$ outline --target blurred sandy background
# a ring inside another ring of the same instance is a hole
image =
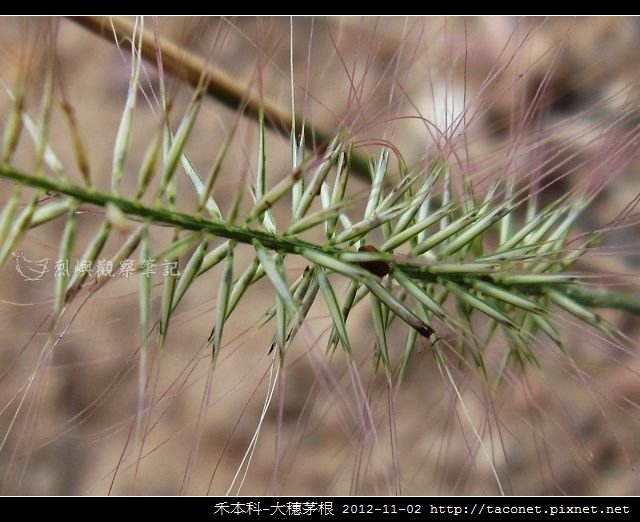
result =
[[[363,393],[370,397],[371,412],[364,411],[339,355],[330,361],[323,355],[329,321],[321,302],[294,343],[260,431],[248,471],[233,479],[254,436],[268,390],[272,325],[258,329],[256,324],[275,298],[267,281],[260,281],[230,319],[208,403],[203,405],[211,355],[203,349],[214,319],[218,269],[207,272],[179,306],[163,351],[152,345],[142,421],[146,434],[142,447],[134,432],[138,407],[138,301],[136,281],[117,278],[93,296],[85,290],[65,319],[74,319],[53,352],[34,373],[45,344],[54,283],[51,273],[43,281],[24,282],[10,259],[0,272],[0,493],[5,494],[224,494],[233,483],[243,494],[388,494],[400,491],[405,494],[497,494],[496,472],[506,494],[636,494],[640,491],[639,458],[640,392],[637,321],[615,312],[603,314],[629,336],[625,352],[563,319],[563,334],[576,365],[549,347],[539,355],[544,367],[520,379],[514,372],[493,396],[473,372],[454,369],[464,399],[462,408],[428,352],[416,354],[410,373],[390,406],[383,378],[371,374],[373,334],[366,305],[350,319]],[[440,126],[463,106],[465,81],[469,100],[480,91],[476,104],[491,100],[469,133],[469,151],[475,159],[506,149],[522,114],[517,104],[531,102],[542,81],[545,86],[544,118],[536,120],[536,132],[565,145],[564,155],[579,151],[578,162],[598,153],[576,137],[583,128],[595,129],[622,108],[621,89],[628,104],[637,98],[639,26],[635,19],[422,19],[293,19],[295,77],[299,87],[296,103],[319,128],[332,130],[347,112],[363,139],[387,137],[411,163],[433,146],[421,123],[395,117],[420,114]],[[108,190],[113,143],[129,81],[129,50],[124,42],[121,49],[60,18],[56,64],[86,143],[96,187]],[[290,20],[286,18],[192,19],[146,19],[147,27],[199,54],[211,52],[213,63],[230,75],[253,86],[256,63],[260,64],[265,97],[290,106],[289,61]],[[186,149],[197,171],[206,174],[236,114],[214,100],[207,100]],[[255,122],[243,118],[214,192],[224,214],[230,207],[244,171],[255,174],[257,134]],[[157,125],[157,71],[146,63],[123,191],[135,190],[137,169]],[[11,86],[22,62],[21,50],[43,46],[42,36],[52,20],[0,19],[0,53],[3,81]],[[637,163],[631,163],[598,200],[581,227],[601,226],[613,218],[640,189]],[[21,247],[30,259],[56,258],[63,218],[33,230]],[[67,127],[57,106],[52,121],[51,142],[73,181],[80,183]],[[270,131],[267,137],[268,180],[279,180],[291,164],[287,140]],[[30,53],[27,109],[36,116],[45,54]],[[634,255],[598,257],[582,268],[638,273],[638,249]],[[88,206],[80,217],[74,258],[79,256],[104,216]],[[637,227],[608,233],[606,245],[638,245]],[[171,77],[176,122],[192,91]],[[33,145],[23,136],[14,164],[27,171],[33,167]],[[188,212],[197,201],[181,170],[177,205]],[[579,171],[548,192],[553,198],[580,181]],[[170,238],[166,230],[153,230],[153,248],[157,253]],[[113,233],[105,250],[112,254],[126,237],[126,230]],[[520,67],[527,80],[516,96],[509,87]],[[514,63],[497,82],[482,83],[512,58]],[[155,277],[153,305],[157,317],[162,290],[161,277]],[[293,259],[287,266],[290,282],[305,266]],[[238,249],[237,272],[247,264],[249,250]],[[0,201],[7,201],[12,185],[0,180]],[[0,103],[3,125],[11,105],[4,93]],[[399,353],[404,338],[394,329],[391,343]],[[561,126],[562,119],[583,113],[577,124]],[[469,420],[480,431],[485,447],[479,446]],[[387,111],[391,89],[400,106]],[[279,223],[288,218],[285,209],[276,208]],[[395,444],[390,440],[389,414],[393,419]],[[359,81],[350,93],[349,75]],[[541,161],[522,154],[522,161]]]

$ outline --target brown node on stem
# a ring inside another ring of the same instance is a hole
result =
[[[390,270],[390,265],[386,261],[380,260],[373,261],[365,261],[358,263],[361,267],[367,270],[377,276],[381,278],[389,274]],[[360,252],[379,252],[379,250],[373,246],[368,244],[362,246],[357,250]]]

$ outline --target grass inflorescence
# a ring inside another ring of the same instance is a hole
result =
[[[148,19],[114,20],[114,34],[126,33],[128,72],[126,95],[114,136],[108,181],[97,179],[85,146],[92,136],[83,135],[66,92],[62,95],[74,164],[58,155],[52,129],[55,95],[54,46],[49,50],[37,117],[32,117],[22,78],[13,86],[3,80],[10,109],[5,121],[0,176],[11,190],[0,213],[0,263],[6,267],[17,249],[26,249],[36,230],[62,222],[56,259],[59,265],[120,267],[132,257],[131,272],[136,274],[139,332],[137,408],[129,437],[137,448],[136,474],[153,427],[148,419],[158,404],[152,371],[187,312],[189,299],[206,280],[215,308],[205,327],[194,335],[202,340],[194,360],[207,359],[211,365],[197,418],[197,435],[180,491],[189,483],[218,370],[236,341],[234,323],[269,282],[270,297],[257,321],[271,340],[252,349],[272,361],[268,393],[255,434],[229,491],[249,462],[276,386],[284,387],[285,371],[297,361],[296,342],[322,347],[326,365],[344,361],[363,417],[357,431],[365,446],[376,429],[367,393],[356,377],[364,352],[371,363],[371,379],[381,379],[389,394],[389,419],[394,397],[413,369],[428,360],[452,390],[449,399],[462,407],[454,415],[472,427],[470,458],[484,454],[500,494],[507,489],[464,393],[473,390],[460,375],[477,375],[488,395],[542,373],[560,359],[577,366],[570,339],[574,331],[587,332],[625,354],[629,339],[616,322],[617,314],[639,315],[640,298],[635,292],[602,283],[606,276],[583,262],[606,238],[606,226],[585,230],[584,221],[614,177],[632,163],[638,130],[625,106],[584,138],[597,151],[589,160],[566,158],[543,136],[529,137],[518,123],[507,149],[478,160],[473,155],[472,128],[486,107],[472,99],[440,132],[424,115],[415,116],[425,124],[424,136],[434,143],[409,163],[388,125],[382,139],[366,135],[357,125],[364,114],[347,112],[332,134],[314,127],[306,106],[289,114],[265,96],[262,62],[257,65],[257,88],[239,89],[215,68],[217,39],[206,60],[186,59],[180,69],[176,48],[149,29]],[[113,273],[88,270],[62,271],[55,280],[44,353],[49,357],[86,302],[115,281]],[[202,168],[189,149],[207,112],[208,95],[238,110],[224,140],[206,153],[210,168]],[[563,176],[557,173],[572,159],[585,177],[557,197],[548,198]],[[193,88],[182,111],[164,73],[176,74]],[[229,160],[244,123],[254,132],[256,143],[243,144],[244,166]],[[275,158],[268,128],[276,128],[290,140],[287,163]],[[155,128],[144,134],[135,126],[144,99],[155,115]],[[522,118],[529,123],[549,80],[545,77]],[[351,70],[348,101],[359,110],[362,97]],[[393,81],[403,90],[401,50],[394,57]],[[83,243],[79,229],[86,214],[93,217],[91,238]],[[394,88],[390,89],[386,123],[397,121]],[[156,66],[157,86],[145,84],[146,59]],[[489,75],[479,92],[505,75],[509,64]],[[0,447],[2,453],[22,406],[17,407]],[[326,328],[310,341],[318,314],[326,320]],[[93,18],[75,21],[96,30],[107,22]],[[161,263],[174,267],[155,279],[148,274]],[[111,489],[124,461],[125,450],[112,475]],[[634,199],[613,222],[631,215]],[[292,99],[295,95],[292,47],[290,51]],[[22,159],[32,149],[32,170]],[[285,405],[278,403],[278,422],[282,423]],[[623,129],[623,139],[615,140],[617,126]],[[27,397],[31,383],[15,397]],[[399,478],[392,490],[402,492]],[[391,446],[397,435],[390,429]]]

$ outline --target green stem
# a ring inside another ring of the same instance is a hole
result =
[[[11,179],[21,184],[62,195],[70,196],[83,203],[104,207],[111,204],[130,216],[136,216],[157,224],[163,224],[234,240],[251,245],[255,239],[263,246],[274,251],[299,255],[305,250],[310,249],[339,257],[355,255],[353,251],[330,246],[322,246],[293,237],[273,234],[243,226],[230,225],[220,220],[211,220],[159,207],[152,207],[111,194],[101,193],[91,189],[69,184],[66,182],[29,175],[7,166],[0,166],[0,177]],[[552,288],[581,304],[592,307],[618,309],[640,316],[640,298],[619,292],[595,290],[576,284],[549,281],[545,282],[541,279],[539,283],[517,286],[518,290],[532,295],[540,295],[546,289]],[[394,261],[395,266],[411,277],[432,283],[444,280],[470,287],[469,281],[474,279],[485,280],[490,275],[461,273],[425,272],[422,267],[409,263],[398,263]],[[492,284],[506,289],[515,288],[514,284],[501,284],[499,280],[491,280]],[[440,265],[441,268],[452,265]]]
[[[598,290],[582,286],[573,285],[564,289],[564,293],[575,301],[583,305],[595,308],[605,308],[622,310],[629,313],[640,315],[640,298],[620,292]]]
[[[137,202],[128,200],[115,195],[97,192],[93,190],[41,177],[35,177],[6,166],[0,166],[0,177],[11,179],[28,186],[40,188],[57,194],[70,196],[84,203],[105,207],[110,203],[128,215],[149,219],[155,224],[164,224],[190,230],[207,233],[220,237],[236,240],[250,245],[254,239],[260,242],[264,247],[281,252],[298,254],[302,249],[313,249],[333,254],[340,253],[340,249],[328,247],[324,248],[306,241],[277,235],[246,227],[231,225],[219,220],[210,220],[160,207],[147,206]]]

